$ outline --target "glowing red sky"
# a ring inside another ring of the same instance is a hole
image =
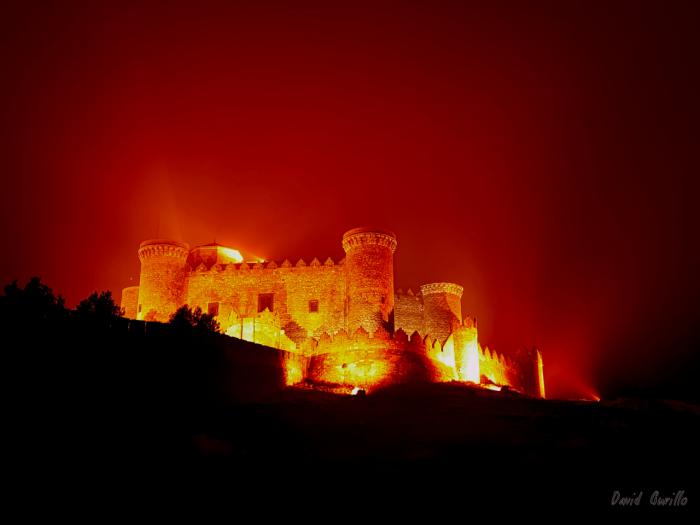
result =
[[[195,245],[213,240],[271,258],[343,256],[339,238],[347,228],[372,224],[397,232],[396,276],[398,288],[444,279],[465,285],[464,311],[478,315],[481,341],[506,352],[519,345],[536,345],[543,350],[550,392],[635,386],[654,386],[656,370],[670,375],[690,357],[689,337],[698,320],[697,170],[698,104],[697,13],[660,3],[656,8],[631,3],[506,5],[426,2],[400,8],[353,2],[294,5],[290,2],[166,3],[72,7],[61,1],[52,7],[7,9],[2,20],[0,106],[3,243],[0,273],[3,282],[38,274],[73,304],[96,288],[118,291],[138,277],[137,243],[157,235],[176,237]]]

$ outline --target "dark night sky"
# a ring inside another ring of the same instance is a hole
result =
[[[341,257],[340,235],[352,226],[373,225],[394,230],[400,239],[396,259],[397,288],[446,279],[465,285],[464,311],[478,315],[481,342],[506,352],[522,345],[537,345],[544,353],[549,393],[557,395],[616,394],[643,391],[688,396],[699,348],[698,147],[698,12],[677,2],[571,2],[499,4],[492,2],[303,3],[247,2],[143,2],[30,4],[4,8],[0,20],[0,159],[2,214],[0,277],[3,282],[38,274],[72,304],[95,289],[120,290],[138,276],[137,243],[152,236],[172,236],[194,244],[216,241],[270,258]]]

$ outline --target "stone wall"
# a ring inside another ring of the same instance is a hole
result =
[[[287,336],[284,329],[282,328],[279,316],[266,309],[255,316],[245,317],[239,318],[234,311],[228,319],[229,326],[225,331],[226,335],[233,337],[287,351],[293,352],[297,352],[297,346],[295,342]]]
[[[301,330],[304,337],[316,337],[325,332],[333,332],[344,328],[345,284],[343,265],[334,263],[329,257],[323,264],[314,258],[309,265],[302,260],[293,265],[287,260],[282,263],[270,262],[250,265],[246,263],[222,265],[217,264],[209,268],[201,265],[189,273],[186,302],[191,307],[199,307],[206,312],[210,305],[218,304],[218,320],[225,333],[237,319],[257,316],[260,294],[272,294],[272,312],[279,317],[281,327],[287,331]]]
[[[395,293],[394,308],[394,325],[396,330],[401,329],[408,334],[413,334],[414,331],[426,336],[424,320],[423,304],[420,295],[416,295],[411,289],[405,292],[399,290]]]
[[[410,339],[401,329],[392,335],[379,333],[374,338],[361,328],[351,335],[343,331],[332,337],[324,335],[315,346],[309,359],[308,379],[314,382],[361,388],[368,391],[393,384],[415,382],[435,382],[452,378],[447,366],[429,357],[424,339],[417,335]]]
[[[478,334],[476,324],[467,317],[464,324],[456,329],[451,335],[454,341],[455,347],[455,367],[459,380],[480,383],[480,362],[478,340]]]
[[[480,377],[482,383],[492,383],[498,385],[506,385],[519,390],[526,390],[521,379],[520,369],[512,360],[503,355],[491,350],[487,347],[483,349],[479,345],[479,355]]]
[[[461,300],[463,290],[461,286],[451,283],[433,283],[420,286],[423,304],[425,332],[443,341],[457,328],[462,325]]]
[[[136,319],[137,317],[138,302],[139,296],[139,286],[130,286],[132,287],[127,287],[122,290],[121,302],[121,306],[123,310],[123,317],[130,319]]]
[[[392,383],[412,381],[464,381],[508,386],[536,395],[544,395],[541,355],[528,352],[512,360],[479,345],[475,318],[461,319],[461,286],[451,283],[432,283],[421,286],[420,293],[394,291],[393,255],[397,245],[395,236],[389,232],[360,228],[345,233],[342,244],[347,257],[336,264],[332,259],[304,261],[237,262],[241,255],[235,250],[214,244],[189,250],[186,244],[164,240],[145,241],[140,247],[141,285],[124,289],[122,300],[126,318],[166,321],[176,309],[185,304],[215,315],[224,334],[286,352],[285,369],[287,385],[306,380],[370,389]]]

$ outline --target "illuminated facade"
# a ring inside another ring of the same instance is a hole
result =
[[[288,384],[304,382],[347,388],[371,389],[391,383],[414,381],[467,381],[492,387],[507,386],[543,398],[542,358],[537,350],[506,357],[479,346],[476,322],[472,317],[462,317],[461,307],[462,287],[452,283],[433,283],[422,285],[418,292],[394,290],[393,256],[398,243],[393,232],[358,227],[346,232],[342,239],[345,258],[337,262],[331,259],[306,261],[246,261],[237,250],[214,244],[189,249],[184,243],[163,239],[144,241],[137,252],[141,263],[140,286],[123,289],[122,304],[127,318],[165,322],[182,305],[197,307],[215,316],[225,334],[283,350],[288,354]]]

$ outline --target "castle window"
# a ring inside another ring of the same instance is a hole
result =
[[[274,295],[275,294],[271,293],[258,294],[258,312],[262,312],[266,309],[273,313],[274,303]]]
[[[310,314],[311,313],[317,313],[319,310],[319,301],[315,299],[309,301],[309,306],[308,306]]]
[[[219,302],[214,302],[212,303],[208,303],[208,308],[207,310],[209,315],[213,316],[217,316],[219,312]]]
[[[142,311],[142,304],[139,304],[138,307],[138,312],[141,313]]]

